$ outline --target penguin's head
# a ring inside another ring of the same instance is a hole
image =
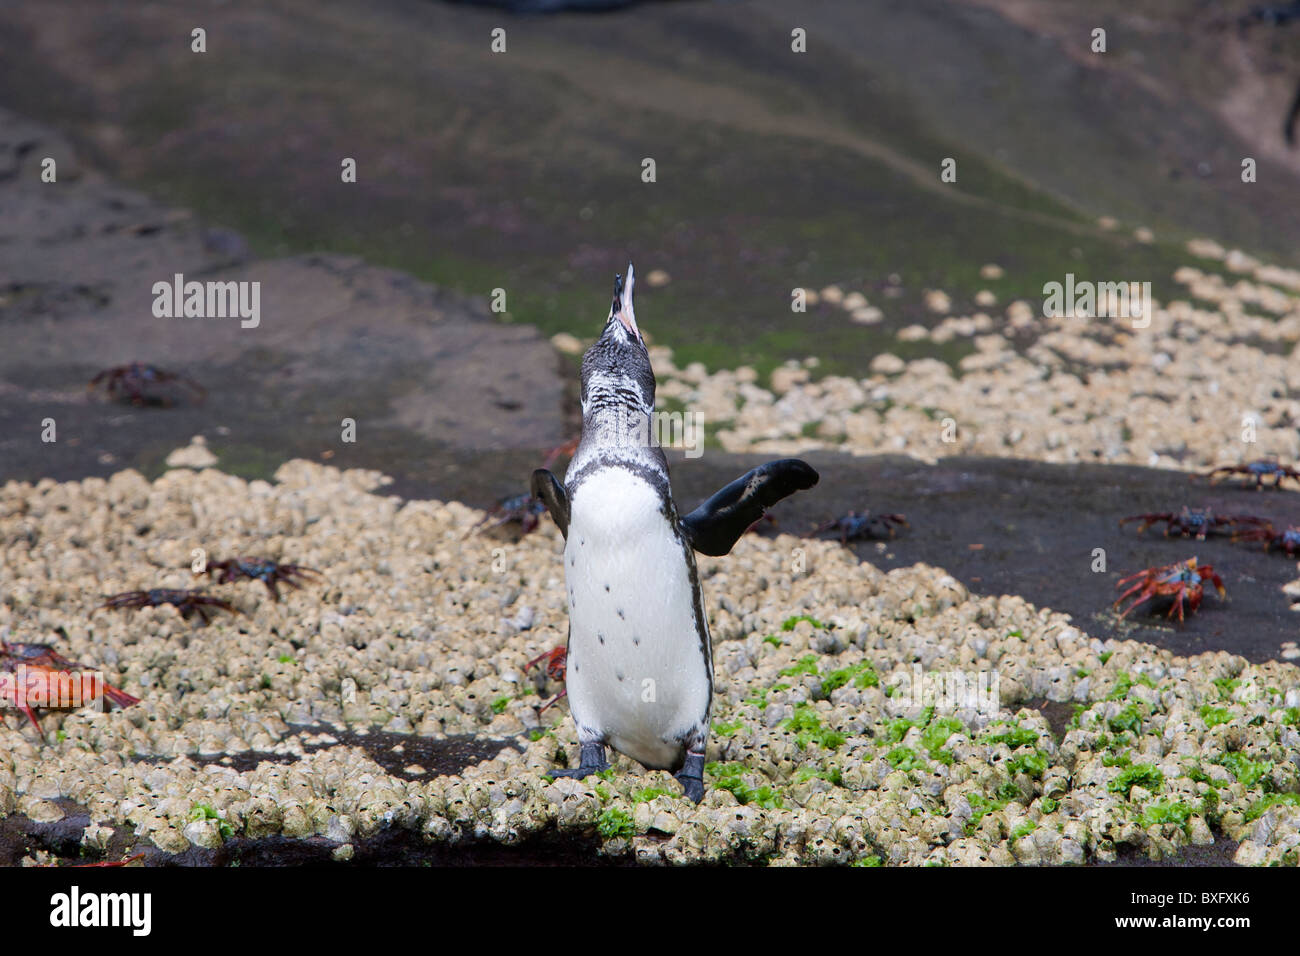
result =
[[[591,399],[598,399],[599,403],[629,404],[649,413],[654,408],[655,381],[647,349],[636,322],[633,305],[634,267],[629,263],[626,278],[616,275],[613,300],[602,335],[585,353],[581,367],[582,401],[585,412]]]

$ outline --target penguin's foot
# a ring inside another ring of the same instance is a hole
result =
[[[704,753],[688,751],[683,767],[674,776],[683,786],[684,795],[697,804],[701,802],[705,792],[703,780],[704,758]]]
[[[561,777],[568,777],[580,779],[592,774],[601,772],[608,769],[605,745],[598,743],[583,743],[581,746],[579,767],[575,768],[549,771],[548,775],[552,778]]]

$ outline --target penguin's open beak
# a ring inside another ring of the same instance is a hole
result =
[[[635,318],[633,303],[634,275],[633,265],[629,262],[626,279],[616,275],[615,291],[611,309],[610,318],[617,317],[624,328],[638,341],[642,341]]]

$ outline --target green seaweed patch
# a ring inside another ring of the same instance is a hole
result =
[[[1008,801],[1004,799],[991,800],[979,793],[971,793],[966,796],[972,810],[972,815],[965,828],[966,835],[971,835],[977,830],[981,821],[987,814],[1003,809]]]
[[[784,621],[782,625],[782,631],[787,632],[792,631],[801,622],[805,621],[809,623],[816,629],[829,629],[830,625],[817,619],[810,615],[797,615],[789,618]]]
[[[1290,707],[1286,709],[1282,722],[1285,724],[1293,726],[1300,726],[1300,707]]]
[[[1289,793],[1274,793],[1266,795],[1254,803],[1245,811],[1244,818],[1246,822],[1253,822],[1273,807],[1281,805],[1300,807],[1300,794],[1287,792]]]
[[[823,779],[838,787],[843,786],[842,773],[838,767],[820,768],[809,766],[804,766],[797,771],[794,777],[794,782],[802,783],[815,778]]]
[[[778,648],[782,646],[783,644],[782,640],[775,634],[770,634],[763,638],[762,642],[767,643]]]
[[[1039,803],[1040,810],[1042,814],[1047,815],[1054,813],[1059,809],[1059,801],[1053,798],[1047,797],[1043,797]]]
[[[1108,791],[1122,794],[1127,798],[1134,786],[1139,786],[1153,793],[1161,787],[1164,781],[1163,773],[1154,764],[1134,764],[1122,770],[1120,774],[1107,785]]]
[[[1107,723],[1110,730],[1115,733],[1130,732],[1135,734],[1140,733],[1146,713],[1146,707],[1138,703],[1131,703],[1118,713],[1110,718]]]
[[[1221,698],[1230,700],[1235,690],[1241,686],[1242,682],[1240,679],[1224,677],[1215,679],[1212,682],[1219,692]]]
[[[712,725],[713,731],[719,735],[728,737],[733,736],[744,726],[744,722],[740,719],[730,722],[714,721]]]
[[[494,714],[502,714],[506,709],[513,698],[509,694],[495,699],[490,706]]]
[[[1147,674],[1140,674],[1136,679],[1128,672],[1121,672],[1118,676],[1115,687],[1106,699],[1111,700],[1120,700],[1126,698],[1134,685],[1141,685],[1156,690],[1156,684]]]
[[[808,675],[815,676],[819,674],[818,659],[817,655],[810,654],[803,657],[795,664],[780,671],[778,675],[787,677]]]
[[[1011,841],[1014,842],[1034,832],[1037,828],[1037,823],[1033,821],[1025,821],[1012,830],[1010,836]]]
[[[795,742],[799,750],[804,750],[809,743],[816,742],[821,749],[834,750],[843,745],[847,739],[844,734],[824,727],[821,719],[809,703],[801,702],[795,707],[793,716],[781,722],[782,727],[796,733]]]
[[[1155,825],[1174,824],[1185,830],[1192,816],[1196,815],[1198,809],[1182,801],[1173,802],[1163,801],[1155,801],[1144,808],[1138,820],[1140,826],[1146,828]]]
[[[885,759],[894,769],[907,772],[923,765],[913,750],[905,746],[897,746],[886,755]]]
[[[932,759],[949,765],[955,760],[950,751],[943,749],[948,740],[955,734],[966,731],[965,725],[955,718],[948,717],[932,720],[922,733],[921,740],[922,745],[927,751]]]
[[[769,688],[758,688],[748,697],[744,699],[742,703],[754,706],[761,710],[767,708]]]
[[[1005,722],[998,722],[1003,726],[1008,726],[1009,730],[987,733],[980,738],[980,742],[990,745],[1004,744],[1012,750],[1037,743],[1039,735],[1031,729],[1022,727],[1017,724],[1009,724]]]
[[[734,762],[730,763],[714,762],[706,765],[706,770],[715,788],[730,791],[742,805],[754,804],[764,809],[785,809],[780,797],[772,787],[765,785],[750,787],[743,778],[748,769],[742,764]]]
[[[851,681],[856,688],[863,689],[870,687],[878,687],[880,683],[879,677],[871,662],[865,660],[853,665],[825,673],[822,677],[821,685],[823,694],[828,695]]]
[[[1249,789],[1260,783],[1266,791],[1272,786],[1270,777],[1274,764],[1269,760],[1253,760],[1239,752],[1230,752],[1211,758],[1211,762],[1224,767],[1244,786]]]
[[[1114,651],[1106,651],[1099,655],[1099,659],[1100,663],[1104,666],[1113,657]]]
[[[1216,726],[1230,722],[1232,715],[1230,709],[1223,707],[1218,707],[1211,705],[1203,705],[1200,709],[1200,715],[1207,728],[1212,728]]]
[[[1007,770],[1013,777],[1022,773],[1033,779],[1041,779],[1049,764],[1049,757],[1044,751],[1036,749],[1027,753],[1020,753],[1013,756],[1008,763]]]
[[[597,829],[600,835],[606,839],[625,838],[630,838],[635,835],[636,829],[631,815],[624,810],[614,807],[603,810],[597,821]]]
[[[673,792],[662,788],[652,787],[635,790],[632,795],[634,802],[639,803],[647,803],[661,796],[674,796]]]
[[[853,862],[849,865],[856,867],[883,867],[883,859],[877,855],[871,855]]]
[[[234,834],[233,826],[228,822],[220,817],[218,813],[208,804],[197,804],[192,809],[188,819],[192,821],[217,820],[217,829],[222,841],[229,840]]]

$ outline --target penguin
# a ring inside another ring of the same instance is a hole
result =
[[[696,804],[704,797],[703,775],[713,689],[711,640],[694,553],[723,556],[770,505],[818,483],[817,471],[796,458],[769,462],[730,482],[693,511],[680,518],[672,497],[667,462],[661,449],[651,441],[656,381],[633,311],[634,271],[629,263],[626,280],[616,275],[613,301],[601,336],[584,355],[581,367],[582,432],[562,485],[545,467],[532,472],[531,490],[547,507],[565,540],[563,556],[569,616],[566,691],[580,743],[579,767],[553,771],[551,775],[580,778],[607,769],[607,746],[649,768],[670,770]]]

